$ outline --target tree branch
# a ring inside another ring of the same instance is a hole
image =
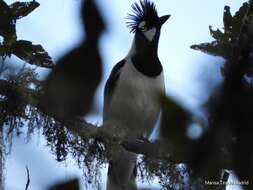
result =
[[[65,122],[67,121],[61,121],[56,119],[51,115],[45,112],[39,107],[38,100],[39,96],[37,91],[34,91],[30,89],[18,87],[12,84],[5,80],[0,80],[0,94],[7,96],[10,92],[13,93],[21,93],[26,98],[25,103],[32,106],[36,107],[43,113],[52,117],[63,125],[72,133],[78,136],[83,139],[97,139],[105,144],[109,143],[110,144],[118,144],[124,147],[127,151],[133,152],[137,154],[141,154],[151,158],[158,159],[163,159],[168,160],[175,164],[180,163],[188,163],[192,161],[188,160],[177,160],[175,155],[173,155],[172,145],[168,142],[157,141],[155,142],[151,142],[146,139],[138,139],[129,141],[123,138],[125,131],[116,127],[112,126],[99,126],[94,125],[82,120],[78,119],[74,119],[71,121]],[[230,160],[227,155],[224,155],[224,168],[230,167]]]

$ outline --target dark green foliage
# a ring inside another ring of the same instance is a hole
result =
[[[145,179],[147,181],[152,181],[156,176],[159,180],[159,183],[162,187],[162,189],[167,190],[171,190],[179,188],[180,189],[187,189],[189,188],[187,184],[185,183],[184,178],[187,177],[187,168],[182,164],[174,164],[173,162],[166,160],[160,160],[149,158],[144,156],[141,159],[137,164],[138,170],[138,176],[144,183]]]
[[[99,187],[100,181],[100,171],[103,166],[103,164],[107,162],[106,151],[104,145],[101,141],[95,139],[89,138],[81,138],[76,134],[71,133],[68,127],[62,125],[62,124],[47,116],[44,116],[46,122],[40,124],[41,127],[43,127],[43,134],[46,139],[48,144],[51,148],[52,153],[56,156],[56,161],[65,161],[68,155],[75,159],[77,164],[83,172],[84,178],[87,184],[89,184],[95,188]]]
[[[204,164],[202,160],[197,160],[197,164],[199,168],[204,168],[208,171],[208,176],[215,175],[215,170],[211,168],[226,168],[233,169],[239,178],[240,180],[248,182],[248,184],[242,188],[247,189],[252,189],[253,163],[252,137],[253,133],[252,126],[253,121],[252,110],[253,103],[252,70],[253,61],[252,56],[252,46],[253,42],[252,29],[253,0],[248,3],[244,3],[242,6],[232,19],[230,15],[229,7],[225,6],[224,17],[224,33],[220,33],[219,31],[211,32],[212,36],[216,39],[215,43],[222,49],[218,51],[219,55],[226,59],[222,72],[224,79],[221,85],[217,88],[215,93],[211,96],[207,104],[208,116],[208,130],[201,139],[198,149],[200,150],[209,149],[206,151],[198,152],[206,156],[205,160],[213,158]],[[192,48],[198,49],[212,55],[212,52],[205,50],[206,46],[196,45]],[[229,44],[230,50],[222,48],[221,44]],[[220,166],[222,158],[228,158],[222,167]],[[223,151],[217,151],[218,146]],[[226,52],[226,54],[220,53],[222,52]],[[227,57],[223,55],[230,55]],[[249,77],[247,80],[245,76]]]
[[[80,186],[79,188],[79,181],[78,179],[74,179],[72,180],[68,180],[70,181],[60,183],[55,185],[48,190],[79,190]]]
[[[191,48],[202,51],[208,54],[216,56],[220,56],[226,59],[229,59],[232,55],[233,45],[236,41],[240,32],[242,24],[243,23],[245,14],[247,13],[248,3],[244,3],[240,9],[236,12],[234,16],[231,15],[229,6],[225,6],[224,9],[223,21],[224,25],[223,32],[219,29],[215,30],[213,30],[211,26],[209,28],[211,36],[216,40],[210,43],[204,43],[197,45],[192,45]]]
[[[223,43],[219,43],[216,41],[214,41],[210,43],[202,43],[198,45],[192,45],[191,48],[197,50],[199,50],[205,53],[216,56],[221,56],[225,58],[228,58],[230,53],[231,53],[231,48],[229,44]]]
[[[26,62],[39,66],[48,68],[52,68],[53,66],[53,64],[51,58],[41,45],[36,45],[32,44],[32,42],[24,40],[19,40],[14,43],[13,44],[11,48],[11,52],[18,57]]]
[[[86,36],[86,40],[93,41],[94,45],[101,35],[106,29],[106,24],[99,10],[95,5],[93,1],[94,0],[88,0],[83,3],[83,4],[81,12],[82,17],[83,29],[85,32]]]
[[[138,176],[143,180],[151,180],[158,176],[160,185],[165,189],[209,189],[202,184],[205,179],[220,180],[220,171],[224,168],[235,170],[240,179],[244,180],[253,176],[251,139],[253,134],[252,125],[252,100],[253,94],[252,85],[244,79],[245,74],[252,73],[249,66],[252,62],[252,38],[248,33],[245,16],[251,12],[253,7],[249,8],[249,3],[245,3],[233,17],[227,5],[224,9],[223,19],[224,25],[224,30],[208,28],[215,41],[192,46],[193,49],[200,50],[211,55],[220,56],[226,59],[225,65],[223,69],[224,82],[207,102],[208,122],[203,125],[204,133],[200,138],[193,140],[188,137],[186,133],[192,118],[191,114],[179,104],[168,98],[163,97],[161,101],[163,109],[161,121],[161,143],[165,148],[165,156],[157,158],[152,157],[155,153],[160,154],[156,148],[149,157],[144,155],[137,164]],[[83,20],[87,34],[87,39],[84,39],[80,46],[71,51],[59,61],[59,65],[52,73],[48,80],[54,91],[59,88],[58,82],[69,91],[57,91],[55,96],[57,100],[62,95],[69,95],[70,105],[74,105],[70,102],[75,98],[75,106],[84,104],[82,95],[85,94],[88,102],[85,109],[68,115],[66,120],[61,120],[57,117],[53,117],[53,113],[42,108],[40,101],[46,90],[44,85],[38,79],[36,70],[23,68],[17,72],[6,72],[5,63],[1,61],[0,68],[0,123],[1,129],[6,128],[9,142],[11,144],[11,137],[22,133],[22,127],[28,127],[28,136],[32,134],[35,129],[41,128],[49,146],[57,161],[64,161],[68,156],[72,156],[83,171],[87,183],[95,184],[94,189],[98,189],[99,177],[99,171],[108,160],[110,146],[127,144],[113,136],[112,140],[105,132],[95,133],[100,129],[96,127],[90,137],[85,127],[86,122],[76,116],[84,115],[90,108],[95,90],[101,78],[102,69],[100,60],[86,63],[91,70],[84,69],[84,62],[79,60],[93,60],[89,55],[89,47],[97,47],[98,39],[105,27],[101,16],[91,0],[87,0],[88,11],[83,10]],[[41,46],[25,40],[17,40],[16,31],[16,20],[27,15],[40,5],[36,1],[26,2],[17,2],[9,6],[5,2],[0,0],[0,34],[3,38],[0,47],[0,55],[4,57],[14,55],[25,61],[38,66],[49,68],[53,67],[52,61],[48,54]],[[79,189],[77,179],[62,186],[57,184],[53,189]],[[97,25],[92,25],[91,14],[95,14]],[[74,90],[65,86],[67,80]],[[96,62],[98,65],[88,65]],[[79,130],[85,128],[84,132]],[[98,52],[94,57],[99,56]],[[153,143],[148,141],[150,146]],[[70,60],[75,60],[73,64]],[[251,186],[245,188],[252,189]]]
[[[190,113],[185,109],[183,107],[176,103],[172,100],[168,98],[163,97],[161,104],[163,109],[162,108],[163,113],[162,114],[161,129],[162,135],[173,141],[177,141],[181,139],[180,135],[184,135],[186,130],[186,127],[189,121],[190,115]],[[170,128],[169,125],[174,126],[176,125],[178,127],[174,128]],[[179,138],[180,139],[175,139],[175,138]]]
[[[172,100],[168,98],[163,98],[162,103],[161,102],[162,106],[161,129],[161,136],[171,145],[168,148],[172,149],[171,152],[173,152],[173,159],[180,160],[183,162],[186,160],[188,160],[188,156],[191,154],[193,142],[187,136],[187,130],[189,123],[190,125],[191,114],[184,108],[177,103]]]
[[[44,89],[44,93],[41,99],[40,104],[43,109],[57,118],[61,120],[71,120],[76,117],[81,117],[88,113],[92,105],[95,92],[98,85],[102,77],[102,62],[98,45],[102,33],[105,29],[105,24],[101,15],[98,9],[93,1],[90,0],[84,1],[82,11],[82,19],[84,26],[86,37],[80,44],[80,45],[74,48],[60,59],[45,81]]]
[[[101,168],[102,164],[106,162],[106,152],[103,143],[95,139],[81,138],[76,134],[70,132],[69,128],[41,111],[36,105],[41,92],[41,82],[38,81],[36,73],[30,69],[25,69],[16,75],[8,75],[8,77],[0,81],[0,91],[1,95],[0,104],[0,124],[6,128],[8,142],[11,143],[13,137],[22,133],[22,128],[26,127],[28,128],[27,135],[28,139],[37,129],[41,129],[47,141],[48,145],[51,149],[53,155],[55,155],[57,161],[62,161],[66,160],[67,156],[72,156],[83,170],[85,178],[89,182],[97,185],[100,180],[99,171]],[[74,122],[72,128],[75,125]]]
[[[37,66],[49,68],[53,68],[54,65],[51,58],[41,45],[34,45],[30,42],[25,40],[17,40],[16,27],[16,22],[17,20],[26,16],[39,6],[39,3],[35,1],[27,2],[16,2],[8,6],[3,0],[0,0],[0,34],[3,38],[3,40],[0,44],[0,55],[4,58],[7,56],[15,55],[26,62]]]
[[[33,1],[27,2],[18,2],[20,1],[15,2],[9,6],[11,14],[13,19],[16,20],[26,16],[32,12],[32,11],[38,7],[39,7],[39,3],[34,0]]]
[[[36,98],[38,92],[36,88],[32,91],[26,91],[23,89],[29,89],[29,85],[36,83],[37,79],[36,78],[37,74],[32,70],[27,70],[25,69],[17,75],[9,75],[6,79],[0,80],[0,90],[2,97],[0,101],[0,110],[1,114],[0,119],[0,123],[1,125],[5,124],[9,126],[8,134],[12,134],[12,132],[16,132],[16,134],[20,134],[21,129],[27,121],[29,126],[34,125],[35,121],[38,115],[37,112],[34,112],[35,107],[27,106],[27,101],[31,100]]]
[[[71,118],[76,122],[70,123],[61,122],[52,117],[52,112],[46,112],[38,102],[45,91],[42,82],[38,80],[35,70],[24,68],[17,72],[9,72],[6,68],[7,63],[1,61],[1,76],[4,80],[0,80],[0,92],[2,96],[0,104],[1,118],[1,126],[6,126],[8,131],[9,141],[11,142],[13,135],[19,135],[22,131],[21,127],[28,126],[28,137],[32,134],[36,128],[42,128],[43,133],[53,153],[56,157],[57,161],[65,161],[68,155],[72,155],[76,160],[78,165],[83,169],[85,178],[88,183],[98,185],[100,176],[99,173],[102,164],[106,162],[105,147],[101,141],[91,138],[80,138],[78,134],[72,133],[68,127],[75,127],[76,123],[83,124],[78,118]],[[74,100],[74,106],[78,106],[85,109],[85,114],[92,103],[94,92],[100,80],[102,71],[99,54],[97,46],[99,36],[105,27],[101,16],[93,2],[88,0],[85,4],[83,14],[87,38],[80,47],[76,48],[63,58],[57,68],[57,74],[53,71],[53,79],[61,81],[64,89],[70,90],[70,94],[76,95],[70,97],[69,100]],[[2,6],[7,10],[2,18],[8,18],[2,28],[3,40],[0,47],[0,55],[4,58],[13,54],[25,61],[38,66],[49,68],[53,67],[52,61],[48,54],[41,45],[34,45],[30,42],[25,40],[17,40],[16,31],[16,20],[28,14],[39,5],[37,2],[23,3],[17,2],[9,6],[2,1]],[[54,85],[54,91],[59,92],[60,85]],[[61,93],[57,98],[61,96],[67,96],[67,93]],[[68,79],[71,81],[73,86],[68,86]],[[72,87],[76,90],[80,92],[73,92]],[[77,94],[81,98],[76,98]],[[97,21],[97,25],[93,24]]]
[[[16,20],[12,17],[12,13],[10,7],[2,0],[0,0],[0,35],[6,40],[4,41],[9,41],[16,40],[17,36],[16,35]]]

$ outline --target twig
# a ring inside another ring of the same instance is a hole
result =
[[[218,190],[226,190],[226,185],[225,185],[227,182],[229,177],[229,173],[225,170],[224,169],[222,175],[221,180],[224,184],[223,186],[222,184]]]
[[[26,185],[25,190],[28,190],[30,182],[30,178],[29,171],[28,167],[26,166],[27,177],[27,181]]]

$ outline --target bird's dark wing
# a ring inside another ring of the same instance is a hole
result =
[[[118,79],[119,78],[121,69],[125,63],[125,60],[122,60],[114,66],[108,79],[105,86],[104,91],[104,101],[103,116],[103,120],[107,119],[106,118],[106,113],[110,104],[110,103],[112,96],[114,90]]]

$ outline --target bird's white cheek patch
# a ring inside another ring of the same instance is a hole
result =
[[[143,32],[146,38],[151,42],[153,39],[156,33],[156,28],[153,28],[147,31]]]
[[[140,29],[146,25],[146,23],[147,22],[143,21],[139,24],[138,28]]]

